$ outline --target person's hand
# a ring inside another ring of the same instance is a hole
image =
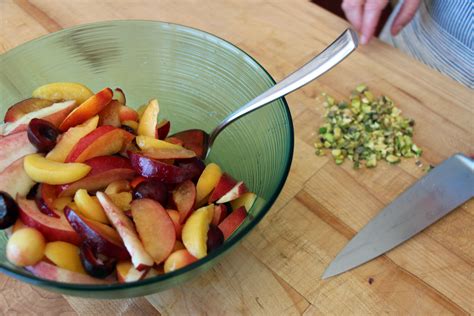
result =
[[[342,4],[342,8],[348,20],[361,35],[361,44],[367,44],[373,36],[382,12],[389,2],[388,0],[344,0]],[[391,31],[392,35],[398,34],[403,27],[411,21],[417,10],[421,1],[422,0],[405,0],[394,21],[391,26]]]

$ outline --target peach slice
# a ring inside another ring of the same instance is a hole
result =
[[[240,181],[228,192],[216,201],[217,204],[220,204],[232,201],[238,198],[243,195],[243,194],[248,192],[248,190],[244,183]]]
[[[125,94],[121,88],[115,88],[113,94],[113,99],[119,102],[120,104],[125,105],[126,103],[126,99]]]
[[[125,215],[123,211],[117,208],[106,194],[101,192],[97,192],[97,196],[109,220],[117,230],[124,243],[124,244],[131,256],[132,263],[137,270],[141,271],[154,264],[153,258],[148,254],[139,238],[132,221]]]
[[[16,121],[28,113],[36,111],[44,108],[49,106],[53,104],[53,101],[44,99],[34,98],[30,98],[21,101],[11,106],[7,111],[5,115],[4,122],[9,123],[7,122],[12,122]]]
[[[139,148],[143,150],[156,149],[169,149],[181,150],[185,149],[181,146],[174,144],[161,140],[146,136],[137,136],[136,138],[136,142]]]
[[[118,180],[110,183],[107,187],[104,192],[109,195],[118,193],[130,191],[131,190],[130,183],[129,181],[125,180]]]
[[[107,125],[105,126],[101,126],[82,138],[73,148],[65,161],[68,162],[83,162],[89,159],[100,156],[106,156],[115,154],[126,148],[127,145],[133,140],[134,136],[122,129]]]
[[[94,116],[82,124],[75,127],[71,128],[65,133],[62,136],[59,141],[56,145],[54,149],[47,154],[46,158],[59,162],[64,162],[74,147],[82,138],[90,133],[96,129],[98,125],[99,121],[99,116]]]
[[[85,101],[83,102],[66,117],[59,127],[62,132],[66,131],[71,127],[78,125],[86,121],[92,117],[96,115],[106,107],[112,99],[113,93],[110,88],[105,88],[96,94],[90,97]]]
[[[46,262],[42,261],[32,266],[25,267],[35,275],[42,278],[54,281],[66,283],[77,284],[108,284],[112,282],[109,280],[105,280],[94,278],[88,275],[67,270]]]
[[[214,189],[218,183],[222,175],[222,170],[217,164],[213,163],[209,163],[205,168],[198,181],[196,187],[197,192],[196,199],[199,203],[209,195]]]
[[[229,175],[230,174],[224,173],[223,173],[209,198],[208,202],[211,203],[215,202],[223,196],[234,188],[237,183],[238,182]]]
[[[78,105],[82,103],[92,96],[93,96],[93,92],[88,88],[82,84],[69,82],[55,82],[57,83],[52,83],[41,86],[34,90],[32,94],[33,97],[38,98],[52,100],[56,102],[66,100],[75,100]]]
[[[58,186],[50,185],[45,183],[41,183],[38,188],[38,193],[36,197],[36,203],[40,210],[40,211],[49,216],[55,217],[59,217],[57,214],[56,210],[53,205],[54,201],[57,197],[58,193]]]
[[[79,245],[81,241],[78,234],[74,230],[68,222],[63,214],[57,212],[58,218],[48,216],[41,212],[34,201],[23,198],[17,196],[17,201],[20,211],[20,220],[26,225],[30,227],[35,228],[41,232],[47,241],[63,241]]]
[[[177,242],[178,244],[178,240],[181,240],[182,226],[180,222],[180,216],[178,211],[176,210],[170,210],[168,209],[167,211],[174,224],[176,233]],[[176,246],[175,247],[176,249]]]
[[[192,255],[189,251],[185,249],[181,249],[174,252],[166,259],[164,266],[164,272],[166,273],[171,272],[184,267],[198,260],[197,259],[197,258]]]
[[[133,199],[132,194],[131,192],[119,192],[121,193],[109,194],[108,195],[109,197],[116,206],[123,211],[129,211],[131,208],[131,203]]]
[[[23,131],[27,131],[29,122],[34,118],[40,118],[49,122],[58,127],[69,113],[76,107],[76,101],[66,101],[59,103],[55,103],[52,105],[36,111],[28,113],[23,116],[17,120],[13,122],[6,123],[0,126],[0,134],[4,135],[8,135],[21,132]]]
[[[169,143],[181,146],[185,145],[184,144],[184,142],[177,138],[173,137],[169,137],[165,138],[165,141]]]
[[[172,193],[172,198],[175,205],[180,214],[180,224],[184,223],[191,213],[193,211],[196,200],[196,188],[194,184],[191,180],[187,180],[180,184]]]
[[[18,266],[25,266],[32,265],[40,261],[43,257],[45,246],[45,240],[41,232],[33,228],[25,228],[14,232],[8,240],[6,247],[6,255],[8,260],[12,263]]]
[[[122,106],[118,101],[114,100],[111,100],[108,105],[98,114],[100,118],[99,123],[99,125],[103,126],[104,125],[108,125],[116,127],[120,127],[121,123],[119,113],[120,109]]]
[[[25,157],[23,167],[30,178],[37,182],[45,183],[54,185],[67,184],[84,178],[90,171],[91,167],[85,164],[79,163],[62,163],[49,160],[38,154],[32,154]]]
[[[155,139],[156,133],[157,121],[160,109],[159,108],[158,100],[154,99],[149,102],[142,115],[139,122],[139,126],[137,131],[138,135],[147,136]]]
[[[66,206],[72,202],[72,198],[74,198],[70,196],[68,197],[61,197],[57,198],[54,200],[52,205],[54,210],[57,212],[64,213],[64,210]]]
[[[91,172],[84,178],[73,183],[61,186],[59,197],[72,196],[78,189],[85,189],[89,192],[93,192],[104,188],[114,181],[121,180],[130,180],[134,178],[136,173],[132,168],[128,159],[122,157],[110,156],[101,156],[90,159],[84,163],[92,168]]]
[[[22,132],[3,137],[0,138],[0,173],[6,168],[19,159],[25,156],[36,152],[36,148],[30,143],[28,139],[27,132]]]
[[[109,223],[108,219],[103,210],[101,205],[96,198],[91,197],[85,189],[79,189],[76,193],[74,197],[74,201],[77,206],[78,211],[83,215],[88,218],[105,224]]]
[[[102,254],[109,257],[124,260],[129,258],[130,256],[126,249],[120,236],[114,229],[101,223],[90,220],[79,214],[70,208],[65,208],[65,215],[70,225],[82,240],[85,240],[98,254]]]
[[[199,259],[204,258],[207,254],[207,235],[209,228],[210,223],[212,222],[214,211],[214,205],[213,204],[201,208],[197,210],[193,213],[191,215],[185,223],[182,230],[182,239],[183,243],[190,254]]]
[[[147,275],[149,269],[145,269],[140,271],[136,269],[130,261],[122,261],[117,264],[116,268],[117,278],[120,284],[121,283],[125,283],[138,281],[142,279]]]
[[[133,219],[140,238],[147,253],[150,254],[156,264],[159,264],[165,260],[173,250],[176,240],[176,233],[174,224],[168,213],[159,203],[151,199],[140,199],[134,201],[131,206]]]
[[[179,149],[169,148],[160,148],[162,149],[154,148],[146,149],[141,152],[146,156],[150,158],[159,160],[164,161],[172,161],[175,159],[187,159],[192,158],[196,156],[194,152],[183,148]]]
[[[198,157],[203,157],[205,153],[204,150],[205,149],[207,140],[204,134],[201,130],[188,130],[172,135],[173,139],[174,138],[180,139],[184,147],[195,152]]]
[[[227,217],[228,213],[227,208],[225,204],[221,204],[215,206],[214,214],[212,222],[213,225],[217,226]]]
[[[244,206],[247,211],[250,211],[257,197],[256,193],[248,192],[243,194],[238,198],[230,202],[232,207],[234,210]]]
[[[20,158],[14,162],[4,170],[0,174],[0,190],[9,194],[10,196],[15,197],[18,195],[22,196],[26,196],[35,183],[32,179],[28,176],[23,167],[23,163],[24,158]]]
[[[121,122],[127,121],[131,121],[138,122],[139,118],[139,116],[137,112],[133,109],[127,106],[123,105],[122,105],[119,110],[119,117]]]
[[[232,211],[218,226],[219,228],[222,232],[224,236],[224,239],[228,239],[237,229],[245,219],[247,216],[247,212],[245,208],[246,207],[241,207],[237,209]]]
[[[56,241],[47,243],[44,252],[45,257],[57,266],[71,271],[86,274],[80,260],[79,253],[79,248],[75,245],[66,242],[60,241]]]
[[[167,135],[168,136],[171,126],[171,125],[170,121],[166,120],[162,120],[157,126],[156,131],[156,138],[162,140],[166,139]]]

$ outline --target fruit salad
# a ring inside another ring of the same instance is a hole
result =
[[[172,122],[159,119],[160,108],[157,99],[152,100],[137,111],[127,106],[125,94],[121,89],[106,88],[94,94],[90,89],[80,83],[49,83],[34,90],[31,98],[18,102],[9,108],[0,129],[0,229],[4,229],[9,237],[6,248],[6,257],[14,265],[25,268],[36,276],[56,281],[72,283],[105,284],[116,282],[132,282],[177,270],[197,261],[220,247],[238,228],[245,219],[256,198],[243,182],[236,180],[215,163],[206,164],[198,158],[202,150],[192,138],[168,136]]]

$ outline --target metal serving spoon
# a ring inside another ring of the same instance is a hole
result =
[[[196,129],[186,130],[173,135],[175,137],[191,143],[193,148],[197,153],[200,158],[205,159],[209,154],[215,140],[222,130],[236,120],[301,87],[319,77],[331,69],[343,60],[357,48],[358,44],[358,38],[356,33],[351,29],[347,29],[330,45],[326,49],[303,66],[237,110],[229,115],[209,134],[202,130]]]

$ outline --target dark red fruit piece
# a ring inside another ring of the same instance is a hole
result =
[[[138,199],[149,198],[154,200],[165,206],[167,205],[168,197],[168,191],[166,185],[158,180],[154,179],[147,179],[136,186],[133,191],[133,195],[134,199]]]
[[[58,218],[60,217],[57,213],[50,209],[42,197],[36,197],[35,200],[37,206],[40,211],[44,214],[48,216]]]
[[[80,259],[85,271],[90,275],[97,278],[104,278],[114,272],[117,261],[117,259],[111,259],[101,255],[96,255],[93,250],[92,246],[85,242],[81,245],[80,250]]]
[[[27,195],[26,198],[30,200],[31,200],[35,199],[38,194],[38,189],[40,185],[40,183],[36,183],[30,190]]]
[[[196,157],[192,158],[179,160],[177,162],[177,166],[183,169],[187,173],[190,175],[190,179],[192,179],[196,183],[205,168],[205,166],[204,162],[200,159]]]
[[[6,192],[0,191],[0,229],[5,229],[11,226],[15,223],[19,216],[19,209],[17,204],[13,198]]]
[[[208,136],[201,130],[193,129],[195,130],[189,130],[185,131],[172,135],[172,137],[180,139],[183,143],[183,147],[190,150],[194,151],[198,157],[204,157],[206,153],[205,150],[207,147],[208,140]]]
[[[209,253],[213,251],[222,245],[224,241],[224,236],[221,230],[216,226],[211,224],[208,231],[207,240],[207,252]]]
[[[48,152],[52,150],[56,145],[56,141],[60,133],[58,129],[51,123],[45,120],[35,118],[30,121],[27,132],[28,138],[31,144],[37,148],[39,152]]]

